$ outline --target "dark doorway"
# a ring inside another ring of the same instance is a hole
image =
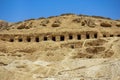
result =
[[[52,40],[55,41],[56,41],[56,37],[52,37]]]
[[[90,39],[90,35],[88,34],[86,34],[86,39]]]
[[[62,34],[60,37],[60,41],[64,41],[64,36]]]
[[[13,42],[14,42],[14,39],[11,39],[8,41]]]
[[[120,37],[120,35],[116,35],[119,37]]]
[[[74,45],[71,45],[71,48],[74,49]]]
[[[27,42],[31,42],[31,38],[28,37],[27,40]]]
[[[44,37],[44,41],[47,41],[47,37]]]
[[[19,37],[18,42],[22,42],[23,41],[21,37],[20,39]]]
[[[37,42],[39,42],[39,37],[36,37],[35,40]]]
[[[94,35],[94,38],[97,38],[98,37],[96,32]]]
[[[77,35],[77,39],[80,40],[81,40],[81,35]]]
[[[103,37],[106,37],[105,33],[104,35],[103,33]]]
[[[74,38],[73,37],[72,35],[69,35],[69,38],[70,40]]]
[[[113,37],[112,33],[110,36],[111,37]]]

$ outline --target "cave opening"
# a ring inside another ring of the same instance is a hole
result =
[[[55,41],[56,41],[56,37],[52,37],[52,40]]]
[[[39,37],[36,37],[35,40],[37,42],[39,42]]]
[[[65,38],[62,34],[60,37],[60,41],[64,41]]]
[[[88,34],[86,34],[86,39],[90,39],[90,35]]]
[[[81,35],[77,35],[77,39],[80,40],[81,40]]]
[[[23,40],[24,39],[20,38],[19,37],[18,42],[22,42]]]

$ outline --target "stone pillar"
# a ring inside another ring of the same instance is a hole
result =
[[[47,35],[49,36],[45,36],[47,37],[47,41],[51,41],[52,39],[52,35]]]
[[[9,42],[9,41],[11,38],[11,36],[9,35],[6,35],[2,36],[2,39]]]
[[[27,42],[26,36],[24,36],[22,37],[23,41],[23,42]]]
[[[96,33],[98,34],[98,38],[103,38],[103,33],[99,32],[100,33]]]
[[[89,33],[90,39],[94,39],[94,33]]]
[[[18,35],[15,35],[14,38],[14,42],[18,42]]]
[[[85,33],[81,33],[81,40],[87,39],[86,38],[86,33],[84,32]]]
[[[39,35],[39,39],[41,41],[39,42],[44,41],[44,35]]]
[[[60,35],[58,36],[57,34],[56,39],[56,41],[60,41]]]
[[[93,39],[97,39],[98,37],[98,33],[93,32],[91,33],[90,34],[90,38]]]
[[[77,40],[77,34],[74,34],[73,32],[73,40]]]
[[[69,39],[69,34],[65,34],[64,37],[65,37],[65,41],[68,41]]]
[[[37,38],[35,36],[31,36],[31,42],[35,42],[35,38]]]

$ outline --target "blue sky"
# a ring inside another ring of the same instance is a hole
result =
[[[32,18],[46,17],[51,16],[59,15],[65,13],[73,13],[78,14],[93,15],[100,16],[109,17],[113,19],[120,19],[120,0],[0,0],[0,18],[1,20],[5,20],[11,22],[15,22],[24,20]]]

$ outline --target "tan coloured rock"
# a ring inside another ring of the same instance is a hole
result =
[[[7,29],[8,27],[8,23],[4,21],[0,20],[0,29]]]
[[[86,16],[84,15],[80,16],[72,14],[63,14],[63,15],[57,17],[57,16],[53,17],[37,19],[35,20],[33,19],[27,20],[23,22],[15,23],[11,25],[9,31],[8,31],[6,27],[5,30],[1,30],[0,35],[0,80],[120,80],[120,28],[119,26],[120,22],[118,21],[112,20],[108,18],[105,18],[97,16]]]

